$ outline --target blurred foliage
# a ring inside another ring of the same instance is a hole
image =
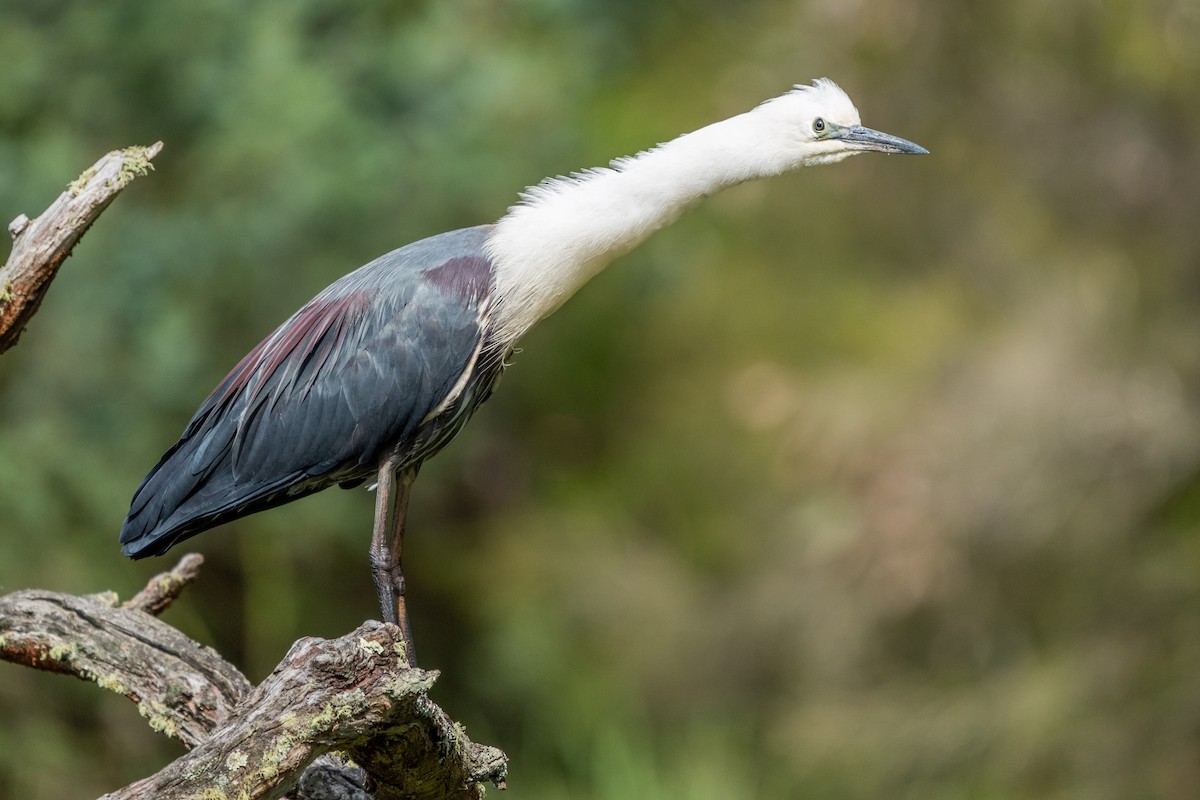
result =
[[[647,147],[827,73],[851,92],[868,124],[916,140],[934,153],[920,160],[870,157],[725,192],[617,264],[530,336],[499,393],[417,483],[407,562],[421,658],[443,670],[437,699],[482,739],[513,755],[511,798],[1191,798],[1200,794],[1200,245],[1194,229],[1200,202],[1200,9],[1194,0],[1014,2],[468,0],[456,3],[27,1],[0,6],[0,219],[36,213],[105,150],[166,140],[154,174],[129,188],[77,249],[21,344],[0,363],[0,590],[132,591],[167,564],[124,561],[114,540],[132,491],[213,385],[248,348],[329,281],[376,255],[425,235],[497,218],[525,184]],[[376,611],[365,557],[372,504],[362,492],[328,492],[189,541],[209,559],[202,579],[168,617],[261,678],[300,635],[339,635]],[[92,797],[152,771],[179,752],[147,729],[130,704],[64,679],[0,664],[0,798]]]

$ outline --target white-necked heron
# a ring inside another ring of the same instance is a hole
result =
[[[376,487],[376,513],[369,555],[384,620],[401,625],[410,660],[415,664],[404,596],[401,550],[409,492],[421,464],[446,444],[490,395],[518,340],[605,266],[710,194],[732,185],[870,151],[917,154],[928,152],[911,142],[861,126],[859,114],[849,97],[829,79],[818,79],[743,113],[603,167],[547,180],[528,189],[497,223],[439,234],[388,253],[334,282],[250,351],[206,399],[182,433],[137,489],[119,539],[132,558],[162,554],[175,544],[209,528],[336,485],[349,488],[371,481]]]

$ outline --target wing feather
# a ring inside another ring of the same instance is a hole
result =
[[[136,493],[120,537],[128,556],[159,554],[178,541],[225,521],[288,501],[338,483],[356,483],[373,476],[382,458],[394,451],[418,460],[431,454],[421,449],[425,441],[443,442],[449,437],[422,433],[433,411],[446,405],[467,370],[473,367],[485,331],[482,323],[488,295],[479,280],[490,280],[491,265],[481,253],[486,229],[476,228],[442,235],[393,252],[332,284],[257,346],[226,376],[192,418],[179,441],[166,453]],[[445,267],[456,263],[455,281],[446,280]],[[467,280],[457,274],[468,269],[481,273]]]

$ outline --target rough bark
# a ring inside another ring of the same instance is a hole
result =
[[[0,354],[15,345],[24,328],[38,308],[60,266],[86,231],[122,189],[138,176],[146,174],[152,167],[151,160],[162,150],[162,141],[147,147],[132,147],[108,153],[83,173],[39,216],[32,220],[22,213],[8,227],[14,242],[8,261],[0,270]]]
[[[199,556],[187,556],[174,571],[154,578],[144,591],[122,606],[112,592],[82,597],[32,590],[0,597],[0,658],[31,667],[73,675],[130,697],[155,729],[180,740],[193,749],[155,774],[107,796],[113,800],[238,797],[275,799],[295,790],[301,798],[373,798],[478,798],[485,781],[503,787],[508,762],[501,750],[476,744],[426,696],[438,674],[408,667],[398,627],[370,621],[337,640],[300,639],[272,674],[256,688],[216,653],[151,615],[165,609],[197,572]]]

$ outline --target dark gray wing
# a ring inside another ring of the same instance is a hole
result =
[[[135,557],[161,554],[176,542],[228,520],[275,506],[339,483],[356,483],[374,475],[383,456],[398,449],[411,464],[428,456],[450,437],[433,428],[465,371],[477,364],[492,287],[492,268],[483,251],[486,226],[436,236],[392,252],[335,282],[289,319],[245,357],[203,403],[176,444],[163,457],[136,492],[121,534],[125,554]],[[455,414],[456,430],[466,418]]]

